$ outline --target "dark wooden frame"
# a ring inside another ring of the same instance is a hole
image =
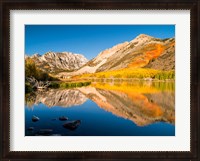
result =
[[[200,62],[200,38],[200,21],[200,0],[126,0],[121,0],[117,1],[111,0],[106,1],[84,0],[70,0],[66,1],[62,0],[37,0],[33,1],[29,0],[2,0],[0,3],[0,21],[1,25],[0,42],[0,47],[1,51],[0,58],[0,119],[1,117],[0,126],[1,131],[0,136],[0,145],[1,159],[6,161],[9,160],[52,160],[56,161],[61,160],[117,160],[150,161],[195,161],[200,160],[200,135],[199,137],[200,123],[199,95],[200,89],[199,82]],[[9,50],[9,11],[12,9],[20,10],[27,9],[124,9],[173,9],[177,10],[184,9],[190,10],[191,16],[191,99],[191,152],[10,152],[9,147],[9,107],[9,95],[10,91],[9,78],[9,61],[10,57]]]

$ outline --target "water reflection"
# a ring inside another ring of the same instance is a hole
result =
[[[48,89],[50,90],[37,91],[33,93],[26,94],[26,106],[31,107],[35,104],[39,104],[40,103],[44,104],[48,107],[50,107],[59,106],[64,108],[74,106],[83,104],[87,99],[88,98],[79,91],[80,90],[72,89]]]
[[[54,107],[65,108],[77,106],[80,107],[84,107],[84,105],[88,100],[92,100],[97,106],[99,108],[108,113],[115,117],[130,121],[139,127],[144,127],[152,124],[158,122],[164,122],[170,124],[174,126],[175,124],[175,92],[174,94],[175,87],[173,82],[140,82],[122,83],[94,83],[90,86],[77,88],[73,89],[52,89],[44,91],[39,91],[30,94],[26,94],[26,107],[32,109],[38,105],[42,104],[50,108]],[[97,118],[99,114],[97,109],[93,108],[98,112],[94,114]],[[79,115],[77,109],[74,113],[75,115]],[[84,120],[82,120],[83,124],[79,125],[84,126]],[[110,134],[106,134],[106,131],[103,135],[112,135]],[[174,134],[175,127],[173,130],[172,134]],[[75,135],[81,135],[81,131],[80,133]],[[131,133],[125,135],[132,135]],[[101,135],[99,134],[92,134],[95,135]],[[104,115],[101,113],[101,117]],[[101,121],[105,123],[107,121]]]
[[[95,102],[98,106],[118,116],[131,120],[139,126],[147,125],[157,121],[161,121],[166,122],[173,124],[175,123],[175,110],[174,106],[175,106],[174,83],[168,83],[154,82],[152,85],[148,82],[135,82],[133,83],[124,83],[118,84],[98,83],[93,85],[93,87],[85,87],[78,89],[83,93],[89,98]]]

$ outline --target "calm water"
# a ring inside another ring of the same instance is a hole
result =
[[[25,119],[25,136],[49,135],[76,136],[175,136],[175,96],[174,89],[175,91],[174,83],[154,82],[135,82],[133,83],[97,83],[90,86],[71,89],[51,89],[44,91],[37,91],[34,93],[26,94]],[[76,128],[66,128],[62,125],[75,120],[80,120],[80,124],[78,124]],[[31,121],[33,115],[37,116],[40,120],[36,122]],[[66,116],[69,119],[63,122],[58,119],[62,116]],[[44,135],[41,131],[46,132]],[[33,126],[33,129],[28,129]]]

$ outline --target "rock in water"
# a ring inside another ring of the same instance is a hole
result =
[[[34,129],[34,127],[30,127],[26,130],[31,131],[35,130]]]
[[[53,130],[51,129],[41,129],[36,133],[39,135],[50,135],[51,134]]]
[[[81,121],[80,120],[76,120],[74,121],[70,121],[64,124],[63,123],[63,127],[68,129],[71,130],[75,130],[81,123]]]
[[[32,117],[32,121],[35,122],[36,122],[40,120],[39,117],[33,116]]]
[[[60,134],[51,134],[53,135],[49,135],[52,136],[63,136]]]
[[[65,121],[69,119],[68,118],[64,116],[63,116],[59,117],[60,122],[61,121]]]

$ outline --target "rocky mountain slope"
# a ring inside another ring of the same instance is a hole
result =
[[[44,71],[57,74],[56,76],[61,78],[65,78],[69,76],[78,75],[86,73],[93,73],[105,71],[116,70],[130,68],[132,69],[137,68],[148,68],[160,70],[175,70],[175,38],[161,39],[155,38],[151,36],[143,34],[141,34],[129,42],[125,42],[114,46],[101,52],[93,59],[89,61],[82,55],[65,52],[59,53],[49,52],[41,56],[38,53],[30,57],[26,56],[25,59],[29,58],[35,61],[37,67]]]
[[[156,60],[159,56],[160,57],[159,61],[156,62],[158,63],[163,63],[163,59],[167,58],[169,59],[170,57],[174,56],[174,45],[175,41],[172,37],[172,39],[167,39],[163,40],[152,37],[147,35],[142,34],[140,35],[130,42],[125,42],[121,44],[115,46],[100,53],[97,57],[90,61],[85,65],[85,67],[89,66],[95,68],[96,68],[95,72],[102,71],[113,70],[130,67],[135,67],[135,68],[147,66],[150,62],[152,65],[148,67],[150,67],[156,69],[160,68],[155,65],[153,65],[157,63],[151,63],[152,60]],[[173,69],[173,63],[174,59],[172,58],[171,58],[172,60],[170,64],[169,64],[165,66],[170,66],[169,69]],[[170,55],[170,56],[166,56],[166,55]]]
[[[79,69],[77,71],[70,73],[60,73],[60,76],[73,75],[77,75],[85,73],[92,73],[104,71],[115,70],[127,68],[148,68],[160,70],[171,70],[175,69],[175,40],[174,38],[162,39],[155,38],[144,34],[141,34],[131,41],[122,43],[105,50],[100,53],[93,59],[89,61]]]
[[[50,73],[55,72],[68,71],[72,71],[78,69],[86,63],[89,61],[82,55],[80,54],[74,54],[70,52],[65,52],[57,53],[53,52],[49,52],[43,55],[35,54],[33,56],[29,56],[25,55],[25,59],[32,59],[35,63],[38,68],[42,70]]]

